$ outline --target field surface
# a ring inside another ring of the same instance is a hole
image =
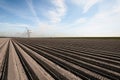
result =
[[[27,39],[23,38],[0,38],[0,80],[120,80],[120,39],[73,39],[53,38],[49,39],[49,38],[44,39],[36,38],[31,38]]]

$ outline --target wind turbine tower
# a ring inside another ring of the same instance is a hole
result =
[[[27,37],[30,38],[30,34],[32,33],[31,30],[29,30],[26,26],[27,33]]]

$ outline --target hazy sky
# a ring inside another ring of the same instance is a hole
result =
[[[81,37],[88,36],[119,36],[120,38],[120,0],[0,0],[0,34],[2,35],[23,36],[25,31],[25,27],[27,27],[32,30],[32,32],[31,36],[65,36],[77,36]]]

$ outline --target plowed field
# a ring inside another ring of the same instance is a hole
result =
[[[50,38],[52,39],[46,38],[42,39],[38,38],[28,38],[30,39],[24,38],[0,38],[0,80],[120,80],[120,39],[58,39]]]

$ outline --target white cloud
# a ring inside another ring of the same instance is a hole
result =
[[[59,35],[62,29],[59,25],[55,24],[56,25],[52,24],[49,24],[44,22],[40,24],[39,23],[38,27],[35,27],[32,32],[32,36],[35,36],[33,37],[37,36],[46,37],[50,37],[54,36]]]
[[[21,37],[25,37],[26,35],[26,27],[29,27],[29,25],[21,23],[1,23],[3,22],[0,23],[1,27],[0,32],[0,36],[5,36],[16,37],[14,36]]]
[[[40,21],[34,8],[32,0],[26,0],[27,3],[31,11],[37,22],[37,24],[38,24],[42,23]]]
[[[28,27],[29,27],[29,25],[20,23],[0,23],[1,26],[8,27],[14,27],[12,28],[19,27],[25,27],[23,28]]]
[[[83,13],[86,13],[92,6],[101,1],[103,0],[71,0],[73,4],[77,5],[82,7],[83,11]]]
[[[86,23],[87,19],[85,18],[79,18],[81,19],[77,19],[74,23],[75,24],[81,24]]]
[[[120,5],[119,5],[120,3],[117,2],[113,4],[112,5],[112,6],[108,4],[112,4],[111,3],[112,2],[108,2],[107,4],[105,3],[104,5],[102,4],[101,3],[98,9],[98,12],[92,17],[88,18],[90,17],[83,17],[78,19],[74,22],[73,23],[61,26],[59,25],[50,25],[45,23],[40,25],[39,29],[38,34],[43,33],[44,35],[42,36],[98,36],[96,37],[103,36],[120,36],[120,26],[119,28],[120,24],[119,22],[120,20]],[[109,8],[106,8],[107,7]],[[66,27],[67,26],[69,27]]]
[[[65,14],[66,14],[66,9],[67,11],[66,7],[65,2],[64,0],[52,0],[52,2],[55,7],[56,8],[48,11],[48,15],[47,15],[51,22],[56,23],[60,22]]]
[[[59,24],[58,26],[56,25],[57,26],[47,24],[45,23],[40,25],[39,29],[37,29],[42,31],[38,31],[38,34],[45,34],[42,36],[65,36],[63,37],[68,36],[98,36],[96,37],[103,36],[120,36],[120,26],[119,28],[120,24],[119,22],[120,20],[120,5],[119,5],[120,3],[116,4],[116,3],[112,5],[114,6],[110,6],[108,2],[108,6],[107,4],[103,5],[100,5],[99,8],[98,12],[92,17],[88,18],[89,17],[83,17],[78,19],[74,22],[70,24],[62,26],[61,28]],[[107,7],[106,6],[110,8],[111,9],[102,9],[103,7]],[[70,27],[65,27],[68,26]]]
[[[69,30],[71,31],[68,32],[73,32],[73,34],[71,35],[76,36],[80,36],[82,34],[84,36],[119,36],[120,38],[120,22],[119,24],[120,18],[120,1],[119,3],[117,2],[113,4],[112,3],[108,2],[107,4],[102,5],[102,3],[99,7],[99,10],[97,14],[92,17],[87,21],[85,21],[84,25],[81,25],[81,23],[77,24],[77,26]],[[113,5],[111,7],[110,3],[111,4]],[[108,7],[110,8],[105,8]]]

